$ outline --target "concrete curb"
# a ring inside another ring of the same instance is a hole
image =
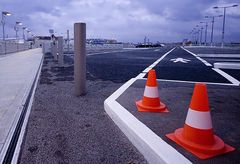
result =
[[[122,131],[128,138],[137,149],[142,153],[146,160],[150,163],[156,164],[163,163],[184,163],[186,164],[191,162],[171,146],[168,144],[145,125],[136,118],[126,109],[119,104],[116,100],[127,88],[137,80],[137,78],[131,79],[122,86],[109,97],[104,101],[104,106],[105,110],[110,117],[114,122]]]
[[[214,63],[214,68],[223,69],[240,69],[240,63],[226,62],[220,62],[218,63]]]
[[[25,117],[21,128],[21,132],[20,132],[17,144],[15,150],[12,160],[11,164],[17,164],[21,149],[24,138],[24,137],[26,130],[28,121],[32,106],[36,89],[37,87],[38,82],[41,72],[42,65],[43,63],[44,56],[43,54],[42,59],[39,68],[35,77],[32,82],[33,82],[32,86],[30,87],[29,88],[29,92],[31,92],[29,96],[30,96],[30,98],[27,109]],[[32,88],[32,93],[31,91]]]
[[[20,149],[18,151],[17,149],[20,140],[22,140],[20,137],[21,137],[21,132],[22,126],[24,123],[20,121],[25,121],[25,117],[28,113],[29,108],[31,108],[31,102],[34,94],[30,94],[35,92],[35,86],[37,79],[39,76],[40,69],[43,61],[42,49],[38,48],[39,49],[33,49],[28,51],[20,52],[16,55],[28,52],[29,53],[41,54],[41,60],[39,64],[37,71],[36,69],[36,74],[31,80],[29,83],[31,85],[26,86],[24,89],[24,93],[23,95],[19,95],[21,100],[21,104],[17,105],[16,108],[18,109],[18,113],[16,114],[15,115],[15,119],[12,124],[12,126],[9,132],[9,137],[7,138],[3,148],[1,152],[0,161],[1,164],[2,162],[12,160],[16,150],[17,150],[19,155]],[[10,162],[13,163],[18,163],[16,162]],[[31,71],[35,71],[34,69]],[[8,57],[9,56],[5,57],[8,58]],[[19,128],[20,126],[20,130]]]

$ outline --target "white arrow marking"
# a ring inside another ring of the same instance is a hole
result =
[[[171,59],[171,61],[173,61],[174,63],[178,62],[187,63],[191,60],[180,58],[174,58],[176,59]]]

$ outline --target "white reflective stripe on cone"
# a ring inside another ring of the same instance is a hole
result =
[[[194,128],[206,130],[208,129],[212,129],[212,123],[211,118],[210,111],[204,112],[193,110],[189,108],[187,116],[185,123],[186,124]]]
[[[156,86],[157,87],[152,87],[146,86],[144,91],[144,95],[145,97],[154,98],[158,98],[159,96],[158,91],[158,87]]]

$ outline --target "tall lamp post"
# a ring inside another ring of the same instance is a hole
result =
[[[199,22],[201,23],[205,23],[205,42],[204,43],[206,47],[207,45],[207,32],[208,26],[208,22]]]
[[[19,50],[19,44],[18,33],[19,27],[17,27],[22,25],[22,22],[16,22],[14,28],[15,32],[16,30],[16,35],[17,49],[17,53]]]
[[[25,30],[27,30],[27,27],[24,27],[22,28],[23,32],[23,39],[25,43]]]
[[[205,16],[205,18],[212,18],[211,24],[212,22],[211,36],[211,46],[213,46],[213,34],[214,26],[215,18],[217,17],[221,17],[224,15],[219,15],[215,16]]]
[[[217,7],[219,6],[213,7],[213,9],[217,9],[222,8],[224,9],[223,22],[222,35],[222,42],[221,47],[225,46],[224,45],[224,39],[225,25],[225,21],[226,9],[229,8],[233,7],[237,7],[239,5],[234,4],[236,5],[226,6]]]
[[[5,20],[6,18],[4,17],[9,16],[12,14],[10,12],[4,11],[2,13],[2,17],[1,21],[2,27],[3,38],[4,46],[4,54],[6,54],[6,47],[5,32]]]

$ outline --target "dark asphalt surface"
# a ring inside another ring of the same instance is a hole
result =
[[[160,81],[158,84],[159,88],[159,94],[162,102],[166,104],[170,112],[168,113],[158,113],[138,112],[134,102],[142,98],[146,81],[144,80],[138,80],[128,88],[117,100],[120,104],[148,127],[155,133],[176,149],[186,157],[194,163],[207,164],[218,164],[222,163],[227,164],[235,164],[240,163],[240,149],[239,151],[240,143],[239,139],[240,133],[240,111],[239,113],[240,106],[240,87],[234,87],[214,85],[207,85],[209,99],[214,130],[215,134],[224,140],[224,142],[236,148],[236,151],[224,155],[209,159],[205,160],[200,160],[164,136],[167,134],[174,132],[175,129],[183,127],[185,121],[191,98],[193,90],[194,84],[181,83]]]
[[[104,54],[100,54],[87,56],[87,79],[91,80],[95,80],[100,79],[105,81],[108,80],[112,81],[116,83],[120,83],[125,82],[132,78],[137,76],[140,73],[147,67],[171,49],[174,47],[160,47],[162,48],[152,49],[135,50],[129,51],[130,50],[125,50],[122,52],[116,52]],[[56,68],[57,70],[62,69],[62,71],[58,74],[64,73],[64,74],[68,73],[73,74],[73,56],[65,56],[65,61],[70,64],[69,68]],[[159,51],[154,51],[157,50]]]
[[[179,47],[175,49],[170,53],[161,61],[154,68],[156,71],[158,80],[159,79],[177,80],[188,81],[208,82],[223,83],[230,83],[229,81],[219,74],[213,70],[212,71],[212,67],[207,66],[202,62],[196,58],[196,57]],[[171,61],[178,58],[187,59],[187,63],[180,62],[180,61],[175,63],[175,62]]]

